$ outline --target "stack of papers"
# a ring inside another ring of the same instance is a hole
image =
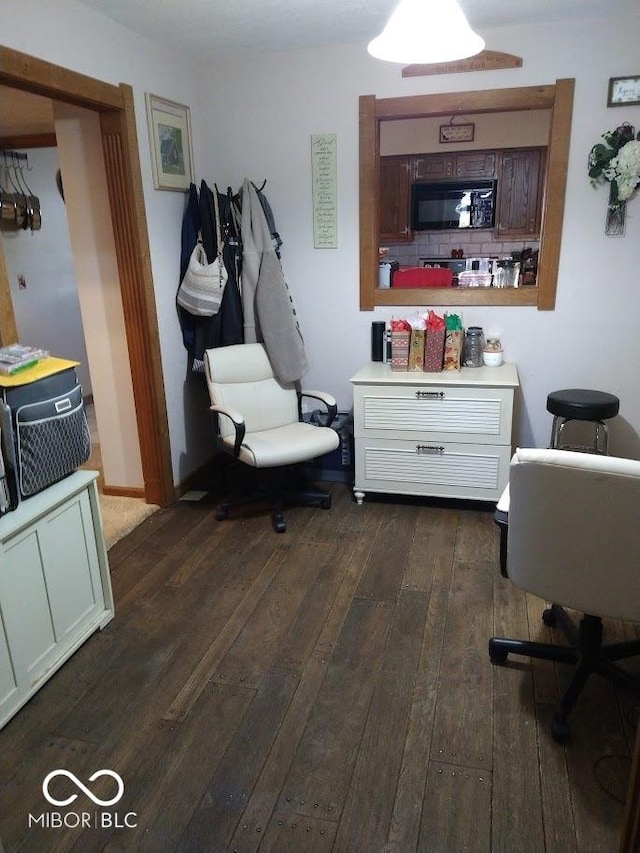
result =
[[[36,347],[17,344],[14,344],[0,348],[0,374],[11,375],[21,370],[31,367],[49,356],[48,351]]]

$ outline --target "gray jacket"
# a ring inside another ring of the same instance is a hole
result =
[[[242,206],[241,231],[243,250],[242,279],[242,295],[245,330],[245,343],[262,342],[277,377],[282,383],[287,384],[299,381],[308,369],[304,343],[290,292],[283,274],[280,260],[273,244],[271,234],[257,193],[250,181],[245,179],[242,190]]]

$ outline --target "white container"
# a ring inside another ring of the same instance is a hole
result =
[[[459,272],[458,277],[458,283],[459,287],[489,287],[492,283],[492,275],[489,269],[489,258],[467,258],[464,271]],[[477,268],[474,267],[477,263]]]
[[[379,269],[378,288],[390,288],[392,275],[395,266],[397,270],[397,264],[393,264],[390,262],[379,262]]]
[[[491,351],[483,350],[483,361],[485,366],[490,367],[497,367],[503,365],[503,351]]]

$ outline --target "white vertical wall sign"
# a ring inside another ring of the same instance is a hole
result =
[[[312,152],[313,227],[315,248],[337,248],[337,134],[315,134],[311,136]]]

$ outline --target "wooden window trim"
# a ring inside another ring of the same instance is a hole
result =
[[[541,310],[555,309],[558,270],[564,210],[575,79],[560,79],[551,85],[378,99],[373,95],[360,96],[360,310],[373,310],[376,306],[446,305],[507,305],[534,306]],[[516,111],[551,108],[551,119],[542,205],[542,221],[537,286],[512,289],[465,289],[437,288],[392,290],[378,287],[378,187],[380,122],[425,116],[452,116],[460,114]]]

